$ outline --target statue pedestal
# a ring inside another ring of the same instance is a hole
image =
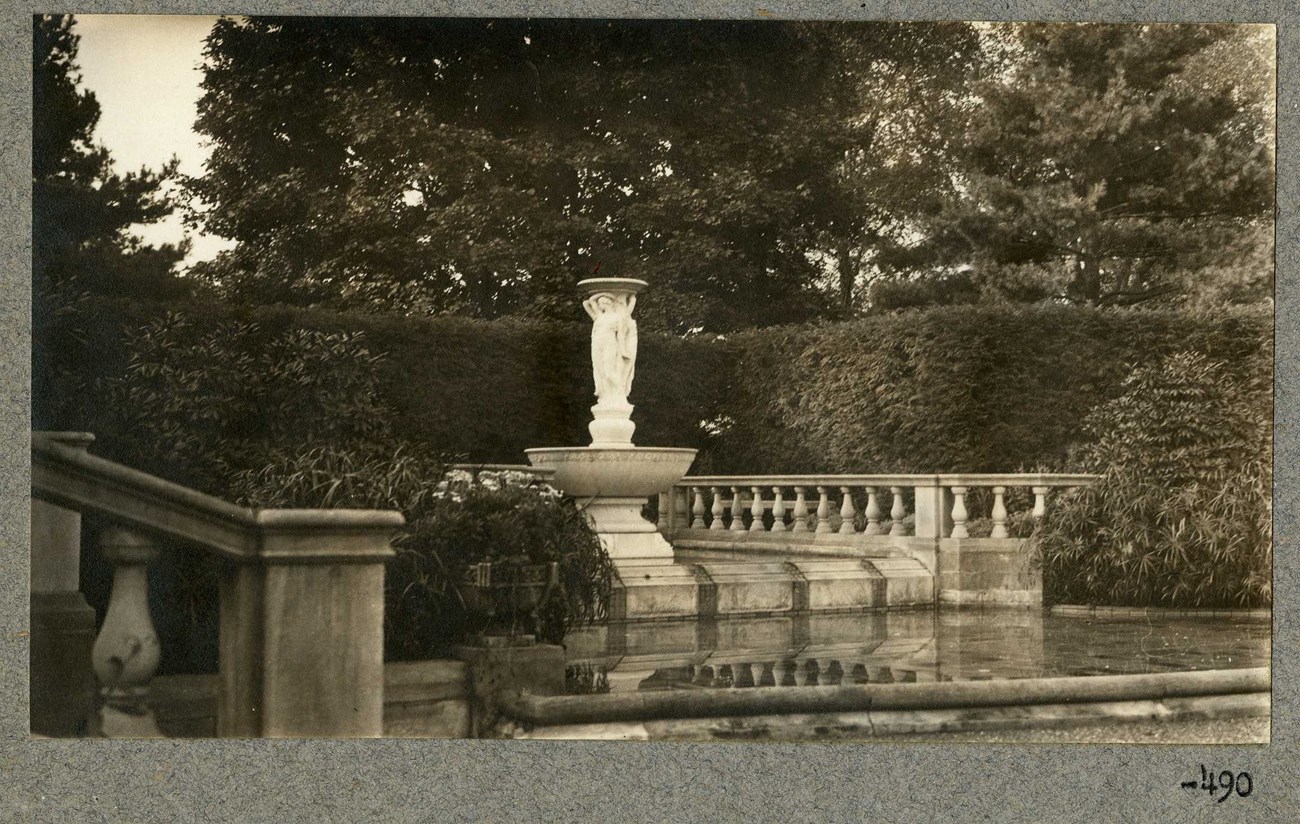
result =
[[[630,448],[635,425],[629,418],[634,407],[627,403],[601,401],[591,408],[593,419],[588,426],[592,439],[592,447]]]
[[[584,512],[616,566],[672,564],[674,555],[672,547],[652,523],[642,517],[641,510],[646,502],[644,498],[594,498],[584,507]]]

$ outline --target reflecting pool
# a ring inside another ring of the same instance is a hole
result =
[[[1271,646],[1271,624],[1267,618],[1230,615],[1117,617],[1088,615],[1057,615],[1037,610],[954,609],[801,615],[690,621],[625,623],[584,628],[571,633],[565,641],[570,693],[646,690],[976,680],[1145,673],[1268,666]]]

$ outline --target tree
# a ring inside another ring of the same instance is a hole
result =
[[[833,215],[853,211],[833,203],[850,187],[827,188],[849,168],[844,161],[865,132],[852,105],[872,98],[864,92],[838,101],[836,83],[845,83],[840,63],[857,47],[857,81],[888,68],[909,24],[777,24],[727,21],[355,20],[254,18],[219,22],[208,40],[208,64],[198,126],[216,147],[207,174],[190,185],[209,207],[195,219],[239,245],[199,271],[233,297],[417,312],[461,312],[488,317],[519,313],[580,319],[571,293],[574,281],[595,271],[652,279],[664,322],[722,330],[748,325],[798,321],[834,312],[821,253]],[[911,34],[915,65],[934,26]],[[833,225],[842,236],[851,233],[846,219]],[[895,100],[892,117],[905,120]]]
[[[887,256],[894,269],[927,280],[937,275],[967,280],[984,293],[1017,300],[1057,298],[1093,305],[1131,305],[1159,299],[1258,300],[1271,294],[1270,264],[1273,198],[1271,41],[1259,27],[1191,25],[1025,25],[989,29],[988,38],[1001,45],[1001,59],[990,61],[959,151],[956,194],[931,203],[915,220],[919,243],[896,245]],[[1242,257],[1250,258],[1250,271],[1242,273]]]
[[[188,288],[171,273],[187,251],[186,245],[147,246],[131,232],[132,225],[152,223],[170,214],[175,208],[163,191],[164,184],[175,176],[178,162],[174,159],[157,172],[115,173],[108,149],[93,140],[101,109],[93,93],[83,89],[76,60],[78,43],[73,16],[37,16],[33,22],[33,276],[38,295],[45,290],[63,288],[108,293],[176,294]]]

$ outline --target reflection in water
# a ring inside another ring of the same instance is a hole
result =
[[[989,610],[925,610],[613,624],[576,630],[565,639],[569,688],[572,694],[642,690],[739,688],[996,679],[1161,672],[1267,666],[1271,647],[1271,625],[1268,620],[1231,617],[1143,617],[1125,618],[1051,615],[1037,610]]]

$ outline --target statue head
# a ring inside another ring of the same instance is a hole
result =
[[[614,308],[615,303],[613,295],[609,293],[600,293],[594,297],[595,304],[602,312],[606,312]]]

